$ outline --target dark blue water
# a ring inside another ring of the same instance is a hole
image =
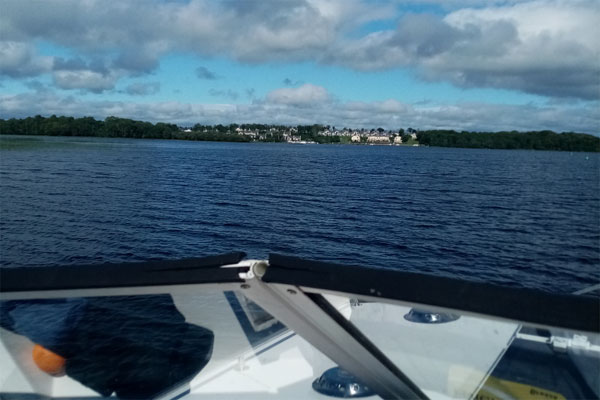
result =
[[[266,258],[270,251],[321,260],[408,270],[567,293],[600,282],[600,155],[581,153],[365,146],[213,143],[114,139],[36,138],[32,141],[5,137],[0,156],[0,262],[4,266],[75,264],[182,258],[240,250],[255,258]]]

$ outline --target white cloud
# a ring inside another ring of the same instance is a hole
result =
[[[62,89],[79,89],[88,90],[92,92],[98,93],[114,88],[118,77],[113,74],[105,74],[89,70],[61,70],[53,72],[53,76],[54,82],[56,86]]]
[[[85,59],[100,58],[110,71],[101,75],[94,69],[68,74],[61,72],[56,81],[62,87],[77,86],[98,92],[115,85],[111,80],[127,75],[147,74],[156,69],[162,56],[175,52],[193,53],[202,56],[218,56],[245,62],[259,63],[304,61],[345,66],[357,70],[374,70],[396,68],[415,68],[423,79],[450,82],[459,87],[487,87],[509,89],[551,97],[598,99],[600,91],[599,69],[600,47],[600,3],[596,0],[448,0],[399,0],[389,3],[354,0],[225,1],[193,0],[186,2],[162,2],[140,3],[136,1],[105,2],[94,0],[65,0],[60,2],[3,0],[0,16],[0,38],[5,41],[0,47],[0,73],[14,78],[48,73],[50,58],[38,56],[33,49],[34,40],[42,40],[67,48]],[[367,22],[398,19],[396,7],[419,3],[436,4],[451,10],[445,17],[407,14],[400,18],[396,29],[375,31],[359,29]],[[75,84],[69,84],[60,78],[73,75]]]
[[[160,91],[160,82],[139,82],[128,85],[125,89],[125,92],[130,95],[140,96],[144,96],[156,94]]]
[[[265,100],[270,103],[288,105],[301,106],[318,105],[330,101],[331,97],[325,88],[308,83],[296,88],[282,88],[274,90],[268,93]]]
[[[481,37],[472,43],[457,43],[452,52],[427,61],[424,65],[429,75],[437,78],[446,79],[460,86],[485,86],[515,89],[531,93],[559,97],[578,97],[588,99],[598,99],[600,94],[599,65],[600,55],[600,30],[598,26],[600,19],[600,3],[593,1],[560,1],[537,1],[506,7],[498,7],[478,10],[472,9],[460,10],[450,14],[444,19],[450,26],[464,30],[475,26],[482,32]],[[481,48],[502,48],[497,53],[485,54]],[[498,30],[501,26],[507,27],[504,33]],[[509,42],[502,49],[503,39]]]
[[[406,66],[416,68],[422,77],[429,80],[445,80],[461,87],[488,87],[510,89],[551,97],[570,97],[586,99],[598,99],[600,94],[599,64],[600,54],[600,27],[600,5],[597,1],[583,0],[568,1],[562,0],[540,0],[499,6],[456,10],[443,18],[425,15],[406,15],[400,21],[397,29],[372,33],[362,38],[342,43],[324,59],[330,63],[336,63],[363,70],[372,70]]]
[[[91,115],[100,119],[113,115],[121,117],[158,122],[167,122],[189,125],[198,122],[218,124],[253,122],[296,125],[319,123],[341,126],[370,128],[379,126],[392,129],[411,127],[422,129],[446,129],[496,131],[503,130],[535,130],[548,129],[556,131],[577,131],[600,135],[600,113],[592,104],[576,108],[561,103],[544,105],[501,105],[485,103],[459,103],[415,105],[392,100],[373,102],[329,102],[325,108],[322,103],[274,103],[267,101],[259,101],[248,104],[205,104],[174,102],[147,102],[91,101],[75,98],[71,96],[65,97],[47,91],[25,93],[17,95],[0,95],[0,118],[25,117],[37,114],[44,115],[65,115],[80,116]]]
[[[109,53],[120,50],[119,67],[146,69],[163,54],[172,51],[192,51],[204,55],[222,54],[241,60],[259,62],[277,59],[284,60],[312,58],[315,54],[324,51],[344,30],[383,16],[391,7],[364,4],[358,0],[337,0],[241,1],[217,2],[206,0],[193,0],[187,3],[180,2],[143,4],[133,1],[112,2],[68,0],[52,3],[40,1],[33,3],[16,0],[4,0],[0,20],[0,38],[26,40],[43,39],[84,52]]]
[[[52,66],[52,57],[43,57],[37,54],[33,45],[25,42],[5,41],[0,41],[0,75],[8,76],[13,78],[35,76],[49,71]]]

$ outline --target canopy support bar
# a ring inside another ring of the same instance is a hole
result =
[[[311,298],[295,286],[279,284],[266,284],[258,279],[251,279],[241,286],[246,296],[258,304],[273,316],[306,340],[344,369],[355,376],[385,399],[409,398],[414,399],[429,399],[426,395],[363,335],[348,328],[353,326],[331,306],[326,307],[317,299]]]

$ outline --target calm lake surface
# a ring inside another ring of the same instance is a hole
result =
[[[243,250],[252,258],[266,258],[271,251],[325,261],[407,270],[567,293],[600,282],[600,154],[583,153],[334,145],[245,144],[148,140],[2,136],[0,140],[0,264],[5,267],[79,264],[193,257]]]

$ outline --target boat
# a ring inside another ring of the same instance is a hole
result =
[[[334,264],[274,254],[267,260],[246,259],[245,253],[239,252],[199,258],[135,263],[0,269],[0,399],[89,399],[96,398],[183,399],[293,398],[302,399],[360,398],[373,399],[475,399],[479,400],[599,398],[600,390],[600,284],[569,296],[389,269]]]

